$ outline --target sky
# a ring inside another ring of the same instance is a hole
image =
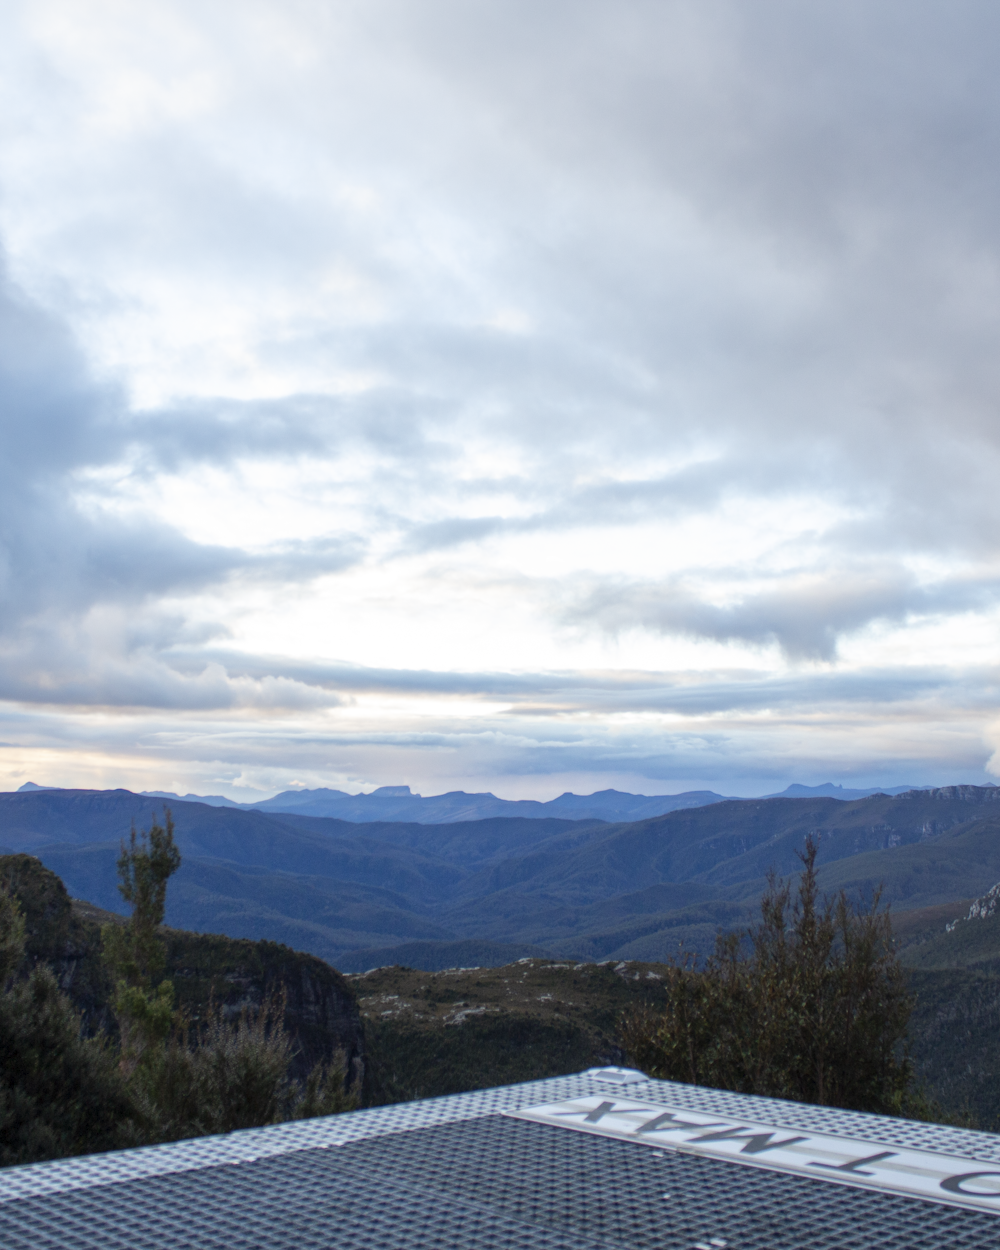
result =
[[[1000,82],[995,69],[1000,10],[987,0],[619,0],[425,0],[7,1],[0,32],[0,785],[120,786],[251,797],[295,787],[462,789],[540,799],[613,787],[651,794],[703,788],[753,796],[796,782],[859,785],[987,783],[1000,777]]]

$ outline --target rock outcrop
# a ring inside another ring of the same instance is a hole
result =
[[[228,1016],[259,1006],[267,997],[285,996],[285,1026],[294,1042],[293,1076],[301,1079],[316,1061],[328,1061],[341,1051],[346,1056],[350,1078],[367,1086],[363,1027],[353,989],[340,973],[318,958],[270,941],[255,941],[162,928],[166,951],[165,976],[174,983],[177,1001],[195,1024],[204,1015],[212,1001]],[[108,1007],[112,986],[101,956],[101,923],[122,922],[123,918],[69,897],[61,879],[32,855],[16,854],[0,857],[0,888],[10,888],[20,903],[25,918],[27,942],[23,974],[40,963],[48,964],[81,1017],[85,1033],[114,1032],[114,1022]]]

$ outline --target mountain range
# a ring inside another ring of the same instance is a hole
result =
[[[411,792],[409,785],[382,786],[371,793],[352,794],[327,788],[285,791],[269,799],[247,803],[216,795],[179,794],[165,791],[144,791],[145,796],[180,801],[199,802],[214,806],[334,818],[360,824],[375,821],[403,821],[430,824],[461,822],[498,817],[590,819],[621,822],[643,820],[676,810],[713,804],[727,797],[711,791],[690,791],[672,795],[644,796],[610,789],[583,796],[567,792],[550,801],[500,799],[491,793],[450,792],[428,798]],[[773,797],[856,799],[879,793],[894,795],[919,788],[907,785],[886,788],[848,789],[832,783],[811,787],[795,783]],[[18,792],[30,792],[45,788],[28,781]]]
[[[397,962],[428,968],[504,962],[533,953],[585,959],[664,959],[683,942],[695,951],[709,948],[717,931],[750,921],[770,870],[793,875],[807,834],[819,841],[820,885],[867,895],[882,881],[885,899],[898,911],[931,907],[984,895],[1000,878],[1000,789],[957,786],[848,800],[823,796],[717,801],[635,821],[509,816],[431,824],[414,821],[366,822],[170,799],[183,863],[168,892],[167,922],[178,928],[279,941],[320,956],[346,972]],[[126,792],[37,789],[0,795],[0,845],[35,855],[61,876],[72,894],[110,910],[123,910],[116,888],[115,863],[121,838],[162,811],[163,798]]]

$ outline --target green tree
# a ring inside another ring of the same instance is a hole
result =
[[[816,843],[808,839],[797,894],[772,875],[761,905],[761,921],[743,934],[719,935],[714,953],[699,970],[692,959],[673,962],[667,977],[667,1007],[662,1013],[636,1012],[625,1019],[623,1042],[633,1062],[655,1077],[790,1099],[885,1113],[922,1113],[926,1105],[913,1088],[913,1069],[904,1046],[912,1003],[894,950],[890,921],[877,892],[870,906],[851,905],[844,893],[821,900],[815,875]]]
[[[0,989],[4,989],[21,966],[25,952],[25,923],[21,909],[9,886],[5,885],[0,892]]]
[[[174,984],[161,977],[165,967],[165,947],[158,929],[164,918],[167,883],[180,864],[171,812],[165,808],[162,826],[154,819],[148,832],[137,835],[134,825],[118,859],[119,891],[133,909],[129,921],[103,926],[104,955],[115,979],[113,1006],[121,1037],[121,1065],[150,1140],[161,1141],[229,1131],[351,1109],[358,1100],[346,1090],[344,1062],[316,1066],[301,1089],[287,1077],[293,1046],[284,1028],[285,994],[269,996],[255,1011],[246,1007],[232,1020],[213,1002],[204,1021],[194,1024],[174,1008]]]
[[[82,1039],[79,1019],[47,967],[38,967],[16,980],[24,961],[24,920],[16,900],[7,888],[0,892],[0,1167],[133,1144],[138,1138],[133,1105],[111,1052],[102,1039]]]
[[[150,829],[138,838],[133,822],[128,845],[123,840],[117,865],[120,893],[133,912],[125,924],[109,923],[102,927],[104,957],[116,982],[112,1007],[119,1027],[122,1069],[129,1074],[169,1036],[175,1024],[174,987],[168,979],[155,982],[163,972],[165,961],[164,945],[157,931],[164,919],[167,882],[180,865],[181,857],[174,841],[174,825],[169,808],[164,807],[164,825],[153,818]]]
[[[284,1026],[285,999],[283,992],[265,999],[255,1011],[245,1006],[235,1019],[229,1019],[213,1001],[201,1026],[182,1026],[148,1059],[141,1073],[142,1098],[149,1118],[155,1121],[157,1141],[222,1133],[295,1119],[338,1113],[358,1106],[357,1096],[345,1090],[345,1057],[339,1054],[329,1066],[317,1062],[302,1087],[287,1077],[293,1046]]]

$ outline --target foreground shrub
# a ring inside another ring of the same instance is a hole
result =
[[[268,997],[258,1008],[245,1007],[233,1021],[212,1001],[206,1019],[195,1026],[174,1009],[174,988],[169,980],[158,981],[166,962],[159,927],[164,919],[167,882],[180,865],[170,810],[165,808],[163,825],[153,820],[149,831],[138,837],[133,826],[129,843],[123,842],[118,862],[119,890],[133,912],[126,923],[103,926],[104,956],[117,985],[113,1005],[121,1037],[121,1069],[133,1094],[147,1139],[159,1141],[246,1129],[309,1115],[329,1114],[358,1105],[344,1089],[344,1065],[316,1066],[301,1089],[288,1078],[293,1046],[284,1028],[285,996]]]
[[[26,979],[11,982],[24,957],[24,924],[16,901],[7,891],[0,894],[0,1166],[125,1146],[140,1140],[132,1098],[120,1074],[116,1057],[101,1039],[82,1039],[79,1019],[47,967],[36,968]]]
[[[166,1044],[146,1051],[143,1062],[135,1069],[131,1081],[148,1137],[161,1141],[258,1127],[292,1119],[332,1114],[357,1107],[357,1097],[345,1091],[345,1068],[343,1057],[331,1065],[316,1064],[302,1087],[288,1077],[293,1047],[283,1025],[285,1004],[283,995],[265,1000],[257,1010],[245,1007],[236,1019],[227,1020],[216,1004],[211,1003],[206,1021],[198,1028],[179,1026]]]
[[[638,1011],[625,1018],[622,1041],[633,1063],[654,1077],[795,1100],[884,1113],[923,1114],[926,1105],[912,1087],[912,1066],[904,1048],[911,1003],[894,949],[889,917],[877,893],[869,907],[851,904],[843,893],[820,901],[815,874],[816,844],[808,839],[797,894],[772,876],[761,906],[761,923],[743,934],[719,935],[714,953],[699,970],[692,960],[673,962],[667,976],[667,1008],[662,1012]]]
[[[164,958],[162,923],[167,882],[180,863],[168,811],[164,823],[122,845],[118,866],[121,893],[133,907],[129,921],[103,926],[103,957],[114,984],[110,1003],[118,1029],[117,1039],[83,1037],[81,1019],[45,965],[26,971],[25,924],[11,879],[0,884],[0,1166],[236,1130],[352,1109],[359,1100],[345,1085],[346,1056],[316,1066],[300,1084],[289,1077],[294,1045],[284,1026],[285,1000],[282,992],[229,1018],[213,1001],[204,1020],[194,1024],[174,1008],[174,985],[162,977]]]

